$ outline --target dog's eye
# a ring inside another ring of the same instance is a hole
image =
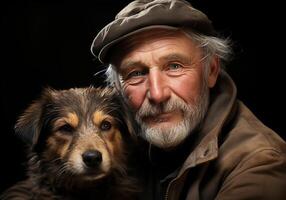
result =
[[[109,121],[103,121],[100,126],[100,129],[104,131],[110,130],[112,125],[111,124]]]
[[[58,131],[65,132],[72,132],[73,131],[73,127],[68,124],[66,124],[64,125],[60,127],[59,127]]]

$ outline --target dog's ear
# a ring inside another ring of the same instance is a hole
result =
[[[17,135],[27,143],[30,145],[32,145],[36,143],[39,133],[41,129],[40,124],[40,120],[42,112],[42,103],[39,99],[29,106],[19,118],[16,123],[15,127],[14,128]]]
[[[42,118],[43,114],[45,108],[48,103],[48,97],[49,95],[53,90],[49,88],[46,88],[41,95],[41,97],[33,102],[24,112],[18,119],[16,123],[14,128],[15,132],[23,141],[32,146],[33,146],[37,143],[42,127],[43,122]]]

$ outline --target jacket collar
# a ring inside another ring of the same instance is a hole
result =
[[[234,107],[234,103],[236,98],[237,90],[235,84],[229,75],[225,71],[221,71],[216,85],[211,91],[211,95],[210,106],[208,112],[204,121],[198,133],[199,135],[196,148],[192,152],[187,158],[185,162],[178,175],[182,174],[186,169],[214,159],[218,156],[218,136],[221,131],[223,126],[228,119],[231,112]]]

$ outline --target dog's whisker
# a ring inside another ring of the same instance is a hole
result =
[[[59,157],[58,157],[54,159],[49,162],[56,163],[59,161],[61,161],[63,160]]]
[[[66,170],[69,168],[68,165],[65,164],[61,166],[56,175],[56,176],[55,180],[56,184],[61,185],[69,185],[71,184],[66,182],[72,182],[73,180],[72,176],[73,177],[75,173],[73,171],[69,170]]]
[[[60,177],[68,171],[65,169],[69,168],[65,165],[62,165],[59,169],[57,173],[57,176]]]

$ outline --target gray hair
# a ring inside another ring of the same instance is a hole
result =
[[[191,29],[186,28],[182,28],[182,31],[193,41],[201,48],[203,52],[203,56],[201,60],[203,62],[206,69],[204,74],[208,74],[209,65],[213,57],[214,56],[218,56],[220,62],[220,66],[224,71],[224,67],[225,63],[229,61],[231,57],[232,53],[231,44],[231,40],[228,38],[221,38],[213,36],[209,36],[193,32]],[[106,77],[106,81],[109,85],[114,86],[119,89],[121,86],[122,81],[120,76],[117,71],[115,66],[113,64],[109,64],[105,73],[107,78]]]

